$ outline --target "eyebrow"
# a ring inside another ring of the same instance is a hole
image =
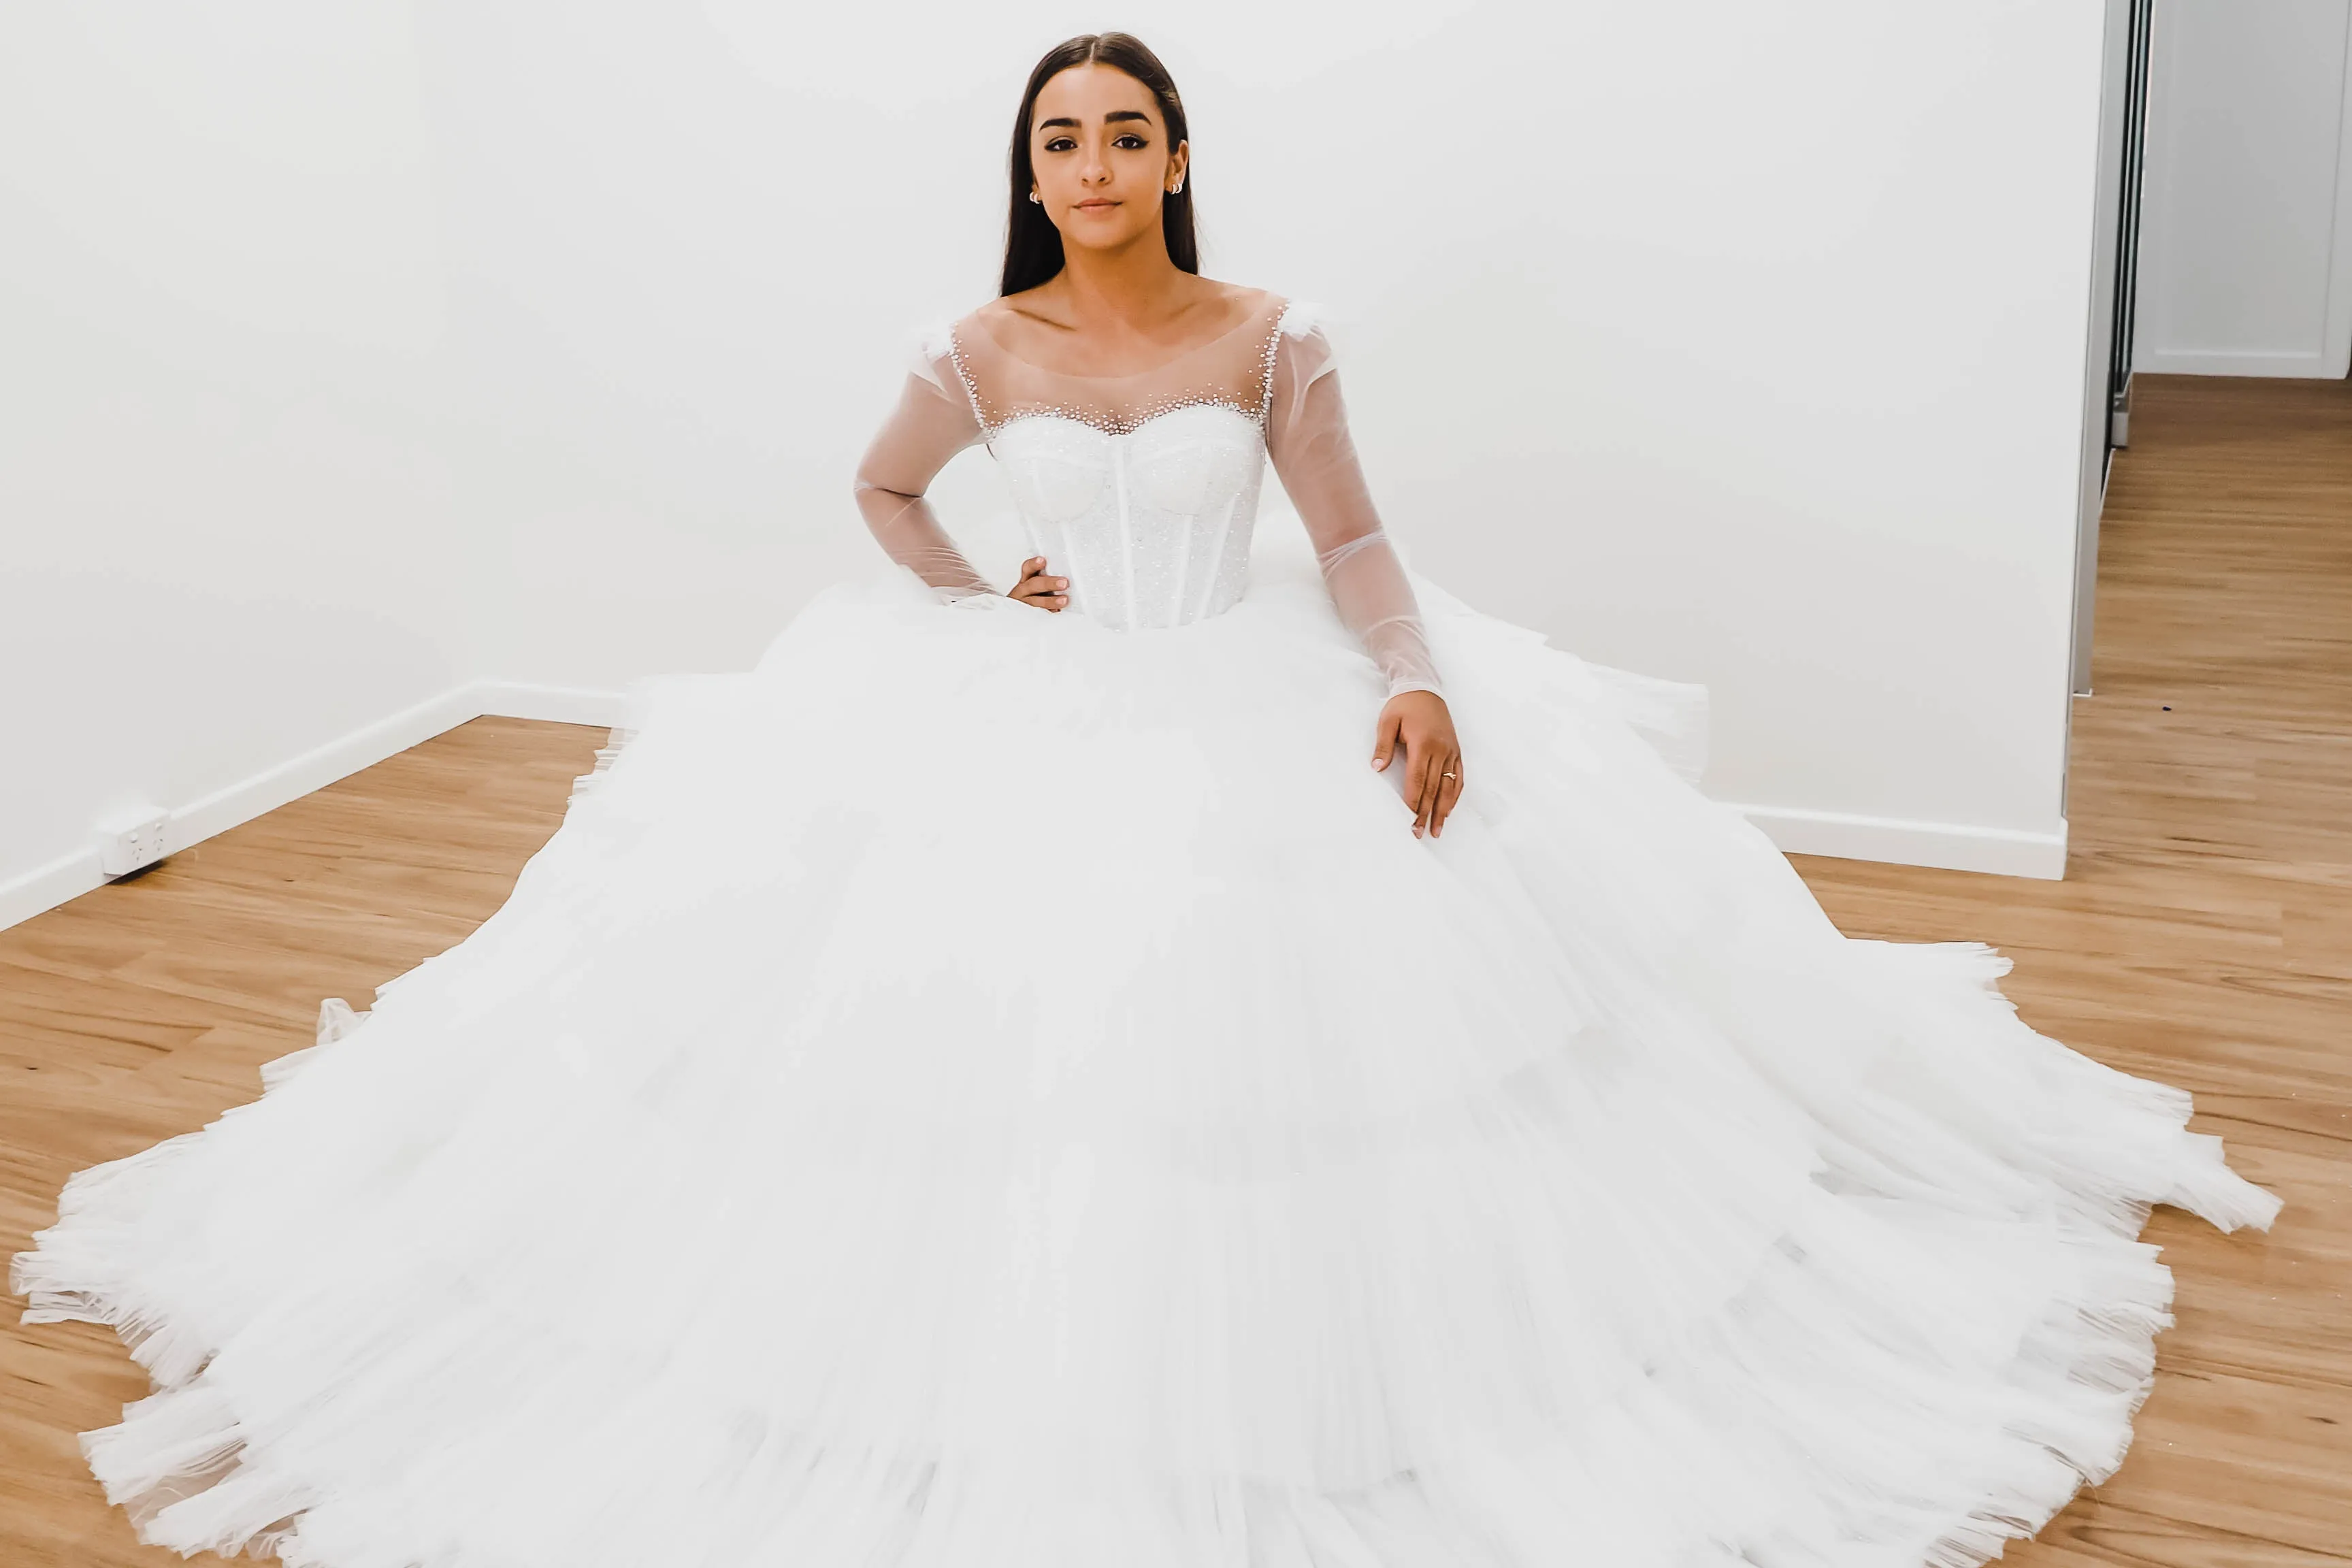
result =
[[[1150,116],[1142,110],[1113,110],[1104,116],[1105,123],[1132,121],[1150,122]],[[1055,117],[1039,122],[1038,129],[1059,127],[1078,128],[1079,121],[1070,117]]]

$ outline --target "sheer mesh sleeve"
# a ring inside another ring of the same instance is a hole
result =
[[[1351,440],[1328,340],[1319,329],[1296,309],[1286,314],[1276,342],[1268,393],[1266,428],[1269,457],[1315,547],[1328,589],[1343,623],[1358,636],[1389,682],[1390,695],[1418,689],[1442,693],[1415,596],[1370,500]]]
[[[918,353],[896,406],[869,446],[856,471],[855,495],[867,527],[885,552],[950,601],[997,592],[976,571],[943,529],[924,496],[929,482],[952,457],[982,437],[972,405],[944,343],[935,337]]]

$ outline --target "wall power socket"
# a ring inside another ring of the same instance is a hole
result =
[[[161,807],[140,805],[120,812],[101,822],[96,829],[103,874],[117,878],[160,860],[165,854],[165,832],[169,816]]]

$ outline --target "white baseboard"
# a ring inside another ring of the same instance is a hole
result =
[[[0,884],[0,931],[62,904],[102,884],[108,879],[101,873],[99,853],[94,847],[58,858]]]
[[[2213,376],[2336,379],[2346,375],[2345,366],[2318,350],[2279,352],[2243,352],[2144,349],[2135,355],[2134,374],[2210,375]]]
[[[366,725],[169,812],[163,839],[165,854],[174,853],[385,759],[480,714],[470,682]],[[95,844],[0,884],[0,930],[17,923],[103,885],[107,880]]]
[[[166,853],[177,852],[482,715],[491,715],[604,727],[622,721],[625,695],[619,691],[478,679],[368,725],[171,812],[165,833]],[[2063,878],[2067,829],[2063,817],[2053,831],[2026,832],[1766,806],[1735,805],[1783,851],[2051,879]],[[21,921],[105,884],[95,846],[0,883],[0,930]]]
[[[485,714],[603,726],[617,723],[624,701],[620,692],[483,680],[468,682],[222,788],[168,814],[164,836],[165,853],[175,853]],[[94,845],[0,883],[0,929],[5,929],[92,890],[107,882]]]
[[[1893,819],[1784,807],[1734,805],[1785,853],[1812,855],[2048,879],[2062,879],[2066,867],[2067,825],[2063,816],[2051,831],[1993,829],[1966,825]]]
[[[165,852],[173,853],[282,805],[479,716],[471,682],[359,729],[172,812],[165,831]]]

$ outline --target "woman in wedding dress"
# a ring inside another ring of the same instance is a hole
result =
[[[2187,1092],[2107,1068],[2026,1027],[1996,988],[2006,963],[1981,944],[1847,941],[1759,833],[1695,790],[1701,692],[1591,666],[1407,573],[1384,536],[1351,447],[1329,344],[1302,305],[1196,276],[1183,108],[1159,61],[1128,37],[1066,43],[1038,65],[1016,121],[1005,294],[932,337],[858,473],[857,503],[895,565],[819,595],[750,671],[654,679],[504,906],[467,940],[383,987],[368,1015],[329,1003],[317,1046],[270,1067],[266,1095],[205,1129],[78,1175],[13,1279],[33,1321],[80,1317],[120,1330],[157,1389],[83,1442],[94,1471],[150,1541],[341,1568],[1967,1568],[2119,1464],[2169,1314],[2171,1274],[2137,1234],[2153,1203],[2266,1228],[2281,1205],[2187,1127]],[[975,442],[1003,466],[1035,552],[1008,594],[977,576],[922,497],[932,474]],[[1255,528],[1268,456],[1298,519]]]

